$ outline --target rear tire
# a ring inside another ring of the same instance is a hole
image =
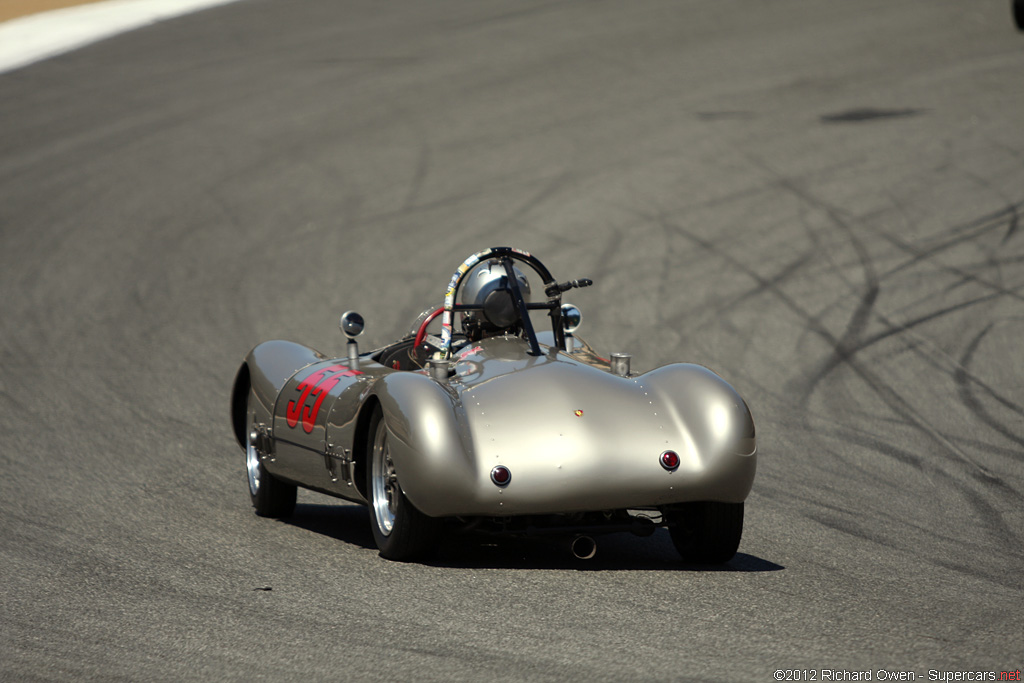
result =
[[[390,453],[388,430],[379,405],[370,420],[366,473],[367,477],[367,494],[370,510],[371,529],[380,554],[383,558],[399,561],[409,561],[423,557],[433,549],[441,531],[441,520],[427,516],[414,507],[402,492]]]
[[[727,562],[735,555],[741,539],[743,523],[744,503],[696,502],[681,505],[672,509],[670,520],[674,523],[670,530],[672,541],[684,561],[699,564],[715,564]]]
[[[255,413],[252,407],[254,401],[250,390],[247,408],[246,433],[246,465],[251,502],[258,517],[283,518],[292,515],[296,504],[297,489],[295,485],[281,481],[268,472],[265,468],[253,438],[255,427]]]

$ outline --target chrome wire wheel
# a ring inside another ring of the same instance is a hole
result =
[[[250,430],[246,437],[246,465],[250,492],[253,497],[257,496],[259,491],[261,478],[261,472],[259,455],[252,437],[252,430]]]
[[[398,488],[397,476],[390,455],[387,433],[387,428],[384,420],[379,420],[377,428],[372,452],[371,493],[372,507],[377,527],[381,535],[386,537],[390,535],[394,528],[400,492]]]

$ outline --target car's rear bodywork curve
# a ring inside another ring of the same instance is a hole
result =
[[[455,363],[456,376],[443,388],[425,376],[391,377],[379,391],[385,410],[395,418],[387,422],[399,447],[393,454],[404,491],[417,507],[432,516],[503,515],[558,513],[669,504],[697,500],[744,501],[751,487],[756,466],[753,422],[743,400],[721,378],[701,366],[676,364],[633,377],[617,377],[554,351],[540,357],[526,356],[520,344],[498,338],[483,341]],[[495,486],[489,472],[497,464],[508,467],[513,477],[506,487]],[[676,471],[667,471],[658,460],[666,449],[679,453],[682,463]]]

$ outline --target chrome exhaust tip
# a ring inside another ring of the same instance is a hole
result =
[[[571,544],[571,550],[573,554],[577,559],[586,560],[592,559],[596,554],[596,543],[592,537],[581,535],[575,538]]]

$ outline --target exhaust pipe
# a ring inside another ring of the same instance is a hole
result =
[[[596,543],[592,537],[581,535],[575,538],[571,544],[571,550],[573,554],[577,559],[586,560],[592,559],[596,554]]]

